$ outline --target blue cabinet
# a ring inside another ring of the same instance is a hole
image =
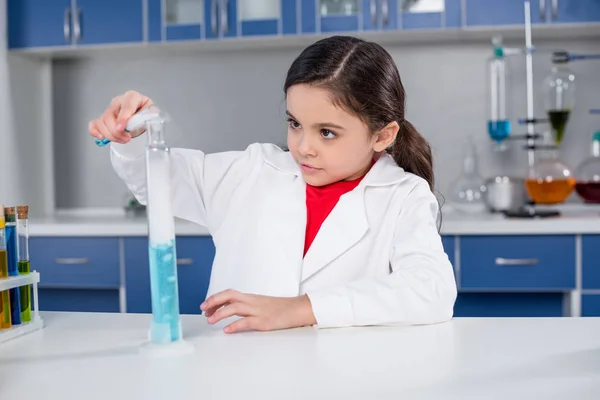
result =
[[[70,45],[72,41],[71,16],[71,7],[70,0],[7,0],[8,48],[18,48],[60,46]]]
[[[211,237],[207,236],[200,237],[178,237],[176,243],[180,313],[185,314],[200,314],[199,306],[206,297],[215,250]],[[148,241],[146,237],[125,238],[126,290],[127,311],[137,313],[152,313],[151,301],[148,250]]]
[[[453,236],[442,236],[442,244],[446,253],[448,256],[454,268],[455,266],[455,237]]]
[[[581,312],[582,317],[600,317],[600,294],[585,294],[582,296],[581,307],[582,307]]]
[[[143,0],[76,0],[76,8],[73,13],[74,34],[76,43],[81,45],[92,44],[104,44],[134,42],[143,42]]]
[[[600,289],[600,235],[584,235],[582,238],[582,289]]]
[[[207,39],[213,39],[231,37],[237,36],[237,0],[204,0],[204,17],[206,28],[205,30]]]
[[[119,291],[109,289],[91,290],[75,289],[45,288],[41,285],[38,290],[38,299],[40,311],[82,312],[119,312],[120,308],[119,303]]]
[[[362,10],[363,30],[367,31],[382,30],[380,31],[394,30],[398,29],[398,9],[399,1],[395,0],[362,0]]]
[[[600,22],[600,0],[558,0],[552,1],[548,0],[549,6],[548,13],[549,13],[548,17],[551,23],[577,23]],[[556,7],[551,7],[553,2]]]
[[[31,237],[29,245],[31,270],[37,270],[41,275],[40,287],[81,288],[110,289],[118,289],[120,285],[120,271],[118,238],[92,237]]]
[[[465,26],[486,26],[509,25],[524,25],[525,21],[524,0],[465,0]],[[540,0],[530,0],[531,10],[531,20],[532,24],[542,23],[546,18],[547,10],[542,6],[550,4],[550,0],[540,2]]]
[[[9,0],[7,5],[8,27],[8,38],[9,48],[26,48],[56,46],[117,43],[143,41],[143,0],[106,0],[102,1],[90,0]]]
[[[454,309],[454,317],[560,317],[564,315],[563,312],[564,293],[459,293]]]
[[[575,289],[575,237],[567,235],[516,235],[514,236],[470,236],[461,238],[460,246],[461,272],[460,289],[488,290],[505,289],[524,291],[530,290],[537,291],[563,291]]]

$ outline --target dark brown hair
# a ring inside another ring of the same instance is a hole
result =
[[[330,91],[334,102],[365,122],[372,132],[380,131],[391,122],[396,121],[400,127],[396,140],[388,151],[400,167],[425,179],[433,192],[434,178],[431,149],[428,143],[405,118],[405,91],[397,68],[390,54],[378,44],[349,36],[334,36],[318,41],[305,49],[293,62],[288,72],[284,87],[285,94],[291,86],[302,83],[320,86]]]

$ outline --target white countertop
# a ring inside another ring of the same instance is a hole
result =
[[[154,357],[139,353],[140,347],[146,339],[150,316],[141,314],[42,313],[46,328],[0,344],[0,398],[9,400],[132,399],[312,399],[487,399],[597,399],[600,391],[600,318],[502,318],[456,319],[440,325],[405,327],[375,327],[319,330],[306,328],[264,333],[254,332],[226,335],[217,327],[207,325],[203,316],[182,316],[185,339],[193,346],[193,353],[181,356]]]
[[[536,219],[507,218],[498,214],[482,213],[468,214],[455,211],[449,206],[445,204],[442,222],[441,233],[445,235],[491,235],[514,234],[600,234],[600,206],[567,206],[560,208],[563,214],[559,217]],[[30,235],[35,236],[144,236],[148,233],[146,217],[127,217],[118,211],[93,211],[74,213],[62,213],[49,217],[32,217],[30,223]],[[204,227],[182,220],[176,220],[176,233],[181,236],[192,235],[209,235],[208,230]]]

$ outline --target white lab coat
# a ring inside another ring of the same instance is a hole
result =
[[[305,184],[300,170],[290,154],[271,144],[252,144],[246,150],[210,154],[188,149],[171,149],[173,209],[175,216],[206,226],[212,236],[216,247],[208,295],[230,288],[241,292],[275,296],[296,296],[307,293],[319,328],[384,324],[425,324],[442,322],[451,319],[457,292],[452,266],[443,248],[436,224],[438,205],[425,180],[398,167],[389,155],[383,155],[354,190],[342,196],[321,227],[305,257],[303,253],[306,221]],[[111,158],[114,169],[141,203],[146,204],[145,149],[146,139],[143,135],[126,144],[111,144]]]

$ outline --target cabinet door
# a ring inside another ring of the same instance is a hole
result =
[[[41,285],[38,289],[38,302],[40,311],[82,312],[119,312],[119,290],[113,290],[74,289],[52,288],[45,288]]]
[[[206,296],[215,249],[211,237],[206,236],[198,237],[178,237],[176,242],[178,285],[180,314],[200,314],[199,306]],[[148,250],[148,238],[125,238],[126,288],[127,312],[142,313],[152,313],[151,301]]]
[[[206,27],[205,30],[205,37],[209,39],[213,39],[225,37],[233,37],[237,36],[237,25],[238,20],[237,13],[237,0],[204,0],[204,18]]]
[[[454,317],[559,317],[563,316],[563,309],[564,295],[561,293],[464,293],[460,292],[454,307]]]
[[[341,32],[346,32],[357,31],[359,28],[359,22],[362,12],[362,2],[367,0],[318,0],[316,12],[317,20],[317,30],[324,33]],[[315,18],[309,13],[315,5],[307,7],[306,11],[303,7],[303,18]],[[303,5],[311,1],[303,0]]]
[[[72,37],[71,16],[71,7],[70,0],[7,0],[8,48],[27,48],[70,45]]]
[[[584,294],[582,297],[582,317],[600,317],[600,294]]]
[[[198,40],[202,38],[204,34],[205,8],[205,0],[148,0],[148,41],[159,41],[164,40],[169,41]]]
[[[454,236],[442,236],[442,242],[444,249],[450,260],[454,269],[455,259],[455,240]]]
[[[600,22],[600,0],[547,0],[548,6],[549,20],[553,23],[579,23]]]
[[[436,29],[447,27],[457,27],[461,26],[461,7],[460,0],[399,0],[401,15],[401,28],[405,30],[416,29]]]
[[[466,26],[486,26],[509,25],[525,25],[524,0],[465,0],[465,6]],[[542,1],[538,0],[530,0],[531,18],[531,23],[542,23],[546,19],[545,15],[549,4],[551,0]],[[546,9],[542,6],[546,4]]]
[[[600,289],[600,235],[584,235],[582,238],[582,289]]]
[[[382,31],[391,30],[396,30],[398,27],[398,6],[403,0],[362,0],[362,10],[363,30],[378,30]]]
[[[245,36],[276,35],[280,33],[287,34],[295,34],[297,30],[296,17],[297,13],[296,0],[244,0],[240,2],[239,13],[239,18],[241,30],[240,35]]]
[[[77,7],[73,14],[73,30],[75,39],[78,44],[100,44],[134,42],[142,42],[143,38],[143,0],[105,0],[101,1],[93,0],[76,0]]]

